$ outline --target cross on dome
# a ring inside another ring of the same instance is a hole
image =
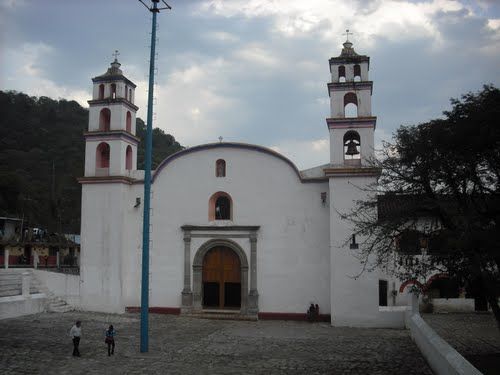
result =
[[[350,41],[349,40],[348,37],[349,39],[349,35],[353,35],[352,31],[351,33],[349,29],[346,29],[346,33],[345,33],[341,35],[346,35],[346,42]]]
[[[118,62],[116,61],[118,61],[117,58],[120,54],[118,50],[114,50],[116,51],[111,55],[114,56],[114,61]]]

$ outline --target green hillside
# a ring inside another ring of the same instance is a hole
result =
[[[30,226],[46,228],[50,231],[69,233],[80,233],[81,187],[76,178],[83,176],[84,160],[84,142],[83,133],[88,127],[88,110],[82,107],[76,101],[56,100],[45,97],[31,97],[25,94],[11,91],[6,92],[0,91],[0,216],[23,217]],[[153,169],[167,156],[183,148],[172,136],[157,128],[153,132]],[[138,169],[143,168],[144,163],[145,125],[143,121],[137,118],[137,136],[141,138],[138,154]]]

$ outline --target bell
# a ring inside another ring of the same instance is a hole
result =
[[[347,144],[347,149],[345,154],[348,155],[355,155],[359,154],[356,143],[351,139]]]

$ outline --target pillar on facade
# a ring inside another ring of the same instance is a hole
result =
[[[9,268],[9,251],[10,250],[6,249],[4,251],[4,268],[7,269]]]
[[[191,275],[190,256],[191,238],[191,234],[188,230],[184,234],[184,286],[182,292],[182,308],[183,312],[188,312],[192,309],[193,301],[193,294],[191,288]]]
[[[251,233],[250,238],[251,249],[250,258],[250,289],[248,299],[248,308],[247,310],[249,314],[258,314],[258,302],[257,279],[257,233]]]

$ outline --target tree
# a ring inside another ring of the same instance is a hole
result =
[[[370,187],[372,194],[368,200],[357,202],[355,210],[345,216],[354,224],[356,233],[364,238],[358,254],[365,269],[381,267],[403,280],[421,280],[436,272],[443,272],[467,285],[479,283],[481,292],[490,304],[500,330],[500,311],[498,301],[500,286],[500,126],[500,90],[488,84],[481,92],[464,94],[461,99],[451,99],[452,110],[444,112],[444,118],[416,125],[402,126],[395,132],[392,142],[385,144],[378,159],[372,161],[372,165],[382,169],[378,184]]]

